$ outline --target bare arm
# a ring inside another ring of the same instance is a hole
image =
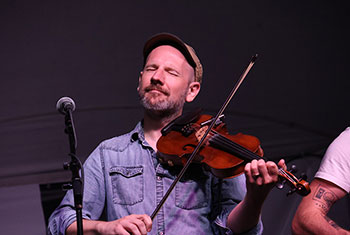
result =
[[[294,235],[301,234],[316,234],[320,235],[325,234],[350,234],[350,232],[343,229],[339,226],[333,221],[327,217],[327,214],[334,203],[343,197],[347,194],[344,190],[330,182],[325,180],[319,179],[314,179],[310,185],[311,193],[303,199],[298,208],[293,220],[292,225],[292,230]]]
[[[272,162],[266,162],[263,160],[258,161],[254,160],[245,166],[245,171],[247,186],[247,193],[245,197],[231,212],[228,217],[227,226],[235,233],[240,233],[245,232],[253,228],[259,221],[262,207],[265,200],[268,194],[278,180],[278,168],[276,164]],[[279,162],[280,167],[285,168],[285,164],[283,160]]]
[[[126,235],[131,235],[129,234],[138,235],[145,235],[151,231],[152,226],[152,222],[151,218],[147,215],[141,215],[131,214],[133,215],[126,216],[120,219],[108,222],[102,221],[87,220],[83,220],[83,226],[84,234],[87,235],[113,234]],[[68,235],[73,235],[77,234],[77,226],[75,221],[67,228],[66,233]]]

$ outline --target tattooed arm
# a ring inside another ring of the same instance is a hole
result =
[[[334,222],[334,221],[327,217],[327,214],[334,203],[338,200],[345,196],[347,193],[342,189],[332,183],[328,181],[315,178],[310,185],[311,191],[309,195],[302,199],[302,201],[298,208],[292,223],[292,231],[294,235],[303,234],[315,234],[319,235],[326,234],[350,234],[350,232],[343,229]]]

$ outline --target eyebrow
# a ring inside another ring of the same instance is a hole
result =
[[[153,63],[154,64],[151,64],[145,65],[145,68],[150,67],[159,67],[159,66]]]

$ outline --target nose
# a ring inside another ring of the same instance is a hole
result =
[[[156,69],[151,78],[151,83],[155,85],[163,85],[164,83],[164,71],[160,70],[162,69]]]

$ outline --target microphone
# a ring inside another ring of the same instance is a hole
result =
[[[75,107],[75,102],[69,97],[62,97],[57,101],[56,108],[59,112],[65,115],[70,111],[72,112],[74,111],[76,106]]]

